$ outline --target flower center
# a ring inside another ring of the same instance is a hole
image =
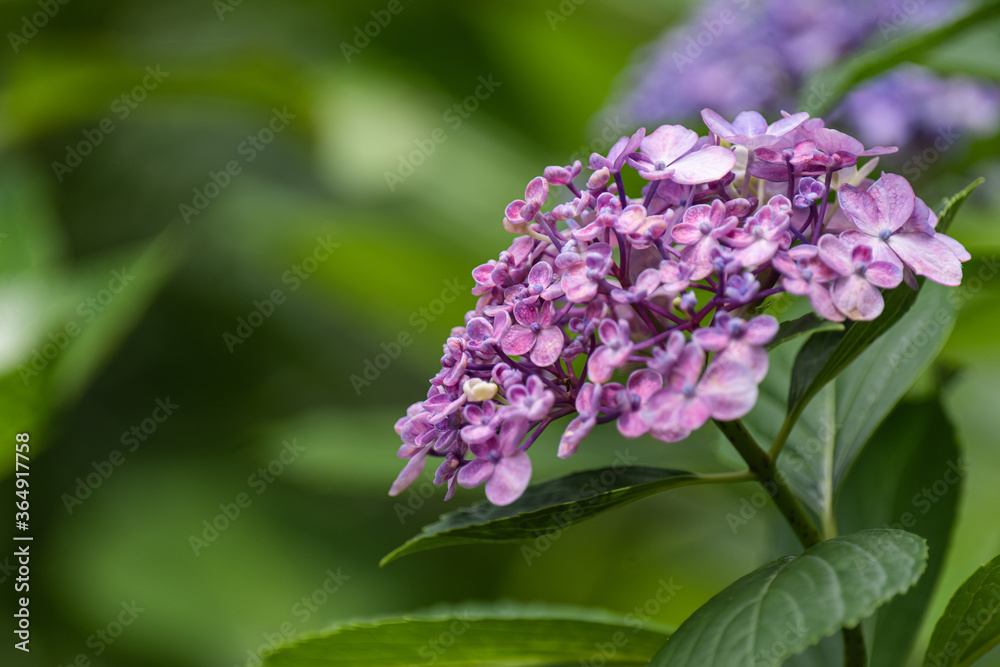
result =
[[[884,228],[879,231],[878,237],[883,241],[887,241],[892,234],[892,231],[887,228]]]
[[[712,228],[707,222],[703,222],[699,224],[699,230],[703,235],[707,235],[711,233]]]
[[[685,398],[692,398],[695,394],[695,387],[690,383],[685,383],[682,392]]]

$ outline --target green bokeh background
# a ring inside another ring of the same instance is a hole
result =
[[[26,44],[0,46],[0,406],[3,471],[0,498],[11,500],[14,433],[31,432],[32,654],[0,647],[3,665],[70,665],[82,654],[94,666],[237,666],[286,631],[312,632],[339,620],[399,613],[441,602],[502,599],[577,603],[627,612],[645,604],[670,578],[683,589],[653,617],[675,625],[722,587],[776,554],[770,507],[734,535],[724,516],[739,509],[748,488],[690,488],[653,498],[573,528],[528,562],[517,545],[466,547],[415,554],[379,570],[378,559],[446,509],[440,494],[385,495],[400,466],[392,424],[425,390],[449,330],[472,305],[470,271],[510,242],[500,225],[503,209],[543,167],[607,149],[623,121],[601,111],[636,49],[688,12],[684,2],[589,0],[550,23],[559,2],[452,3],[402,0],[402,10],[348,62],[340,46],[387,3],[236,1],[66,3]],[[996,137],[964,137],[915,183],[919,195],[934,202],[983,173],[989,179],[951,232],[970,249],[966,306],[940,362],[956,372],[942,391],[971,469],[937,608],[975,567],[1000,551],[995,519],[1000,511],[1000,383],[1000,285],[997,168],[981,161],[996,151]],[[723,447],[708,430],[679,445],[622,440],[605,427],[570,462],[555,459],[555,432],[536,444],[535,480],[606,464],[626,450],[643,464],[718,470]],[[446,139],[392,190],[384,176],[438,129]],[[197,554],[190,541],[243,492],[252,502]],[[238,345],[223,339],[276,289],[285,299]],[[180,212],[233,159],[240,169],[197,216]],[[153,416],[157,399],[180,406],[131,452],[122,435]],[[268,125],[276,108],[295,116],[252,160],[241,145]],[[365,387],[351,383],[401,333],[410,343]],[[2,32],[21,32],[23,18],[40,11],[37,2],[0,1]],[[110,646],[92,638],[133,601],[144,610]],[[500,83],[457,127],[448,110],[475,92],[481,77]],[[0,560],[0,606],[7,638],[14,596],[10,562]],[[79,503],[66,504],[69,493],[113,458],[122,462]],[[148,67],[167,72],[122,119],[121,97],[142,84]],[[289,273],[315,253],[321,239],[338,246],[296,287]],[[329,599],[311,609],[298,604],[322,587],[330,571],[349,577]],[[102,137],[69,173],[52,168],[89,135]],[[256,472],[277,460],[287,440],[304,449],[268,481]],[[107,290],[116,270],[135,277],[118,294]],[[961,43],[947,51],[948,63],[974,57]],[[476,490],[461,492],[452,505],[480,499]],[[981,59],[984,39],[970,40]]]

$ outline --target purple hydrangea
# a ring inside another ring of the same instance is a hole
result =
[[[622,92],[617,95],[609,114],[617,113],[632,123],[648,123],[695,117],[705,106],[719,110],[706,120],[711,130],[724,140],[751,150],[765,146],[794,120],[782,119],[769,126],[757,112],[743,112],[745,108],[796,109],[803,82],[811,73],[831,65],[872,42],[883,43],[909,31],[932,27],[959,11],[963,4],[957,0],[925,0],[910,6],[895,0],[846,0],[834,3],[817,0],[768,0],[758,3],[717,0],[701,5],[687,23],[670,31],[644,53],[640,62],[627,73]],[[1000,118],[1000,88],[990,82],[963,76],[943,77],[917,65],[904,65],[864,83],[849,94],[833,114],[868,143],[901,145],[914,141],[929,145],[936,140],[954,141],[955,134],[995,132]],[[825,101],[828,90],[806,90],[806,106]]]
[[[808,300],[820,316],[833,321],[874,319],[883,310],[883,290],[916,283],[917,275],[946,285],[958,285],[968,254],[961,244],[936,230],[937,219],[902,177],[884,173],[875,182],[852,169],[860,159],[892,149],[866,149],[857,139],[825,126],[822,120],[791,116],[770,125],[756,112],[743,112],[731,123],[706,109],[707,137],[675,124],[621,138],[607,156],[592,155],[588,174],[580,164],[550,167],[528,184],[524,198],[508,205],[503,225],[518,235],[509,248],[473,270],[477,303],[445,342],[440,371],[432,378],[426,399],[413,404],[395,426],[402,443],[397,455],[408,462],[389,492],[397,495],[418,477],[430,459],[439,462],[433,481],[448,488],[484,486],[490,502],[509,505],[525,491],[531,478],[530,450],[542,432],[566,417],[556,455],[571,457],[597,425],[614,421],[623,437],[678,442],[711,420],[739,420],[752,409],[769,366],[767,348],[780,327],[775,318],[758,310],[767,298],[782,293]],[[649,182],[638,193],[625,192],[621,169],[634,169]],[[721,141],[753,150],[753,169],[738,167],[734,149]]]

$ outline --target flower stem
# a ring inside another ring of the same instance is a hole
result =
[[[844,667],[865,667],[867,664],[867,653],[864,636],[861,625],[860,624],[852,628],[842,628],[842,634],[844,645]]]
[[[765,488],[805,549],[820,543],[824,539],[812,520],[776,468],[773,456],[761,448],[739,420],[730,422],[714,421],[720,430],[728,439],[747,464],[759,483]],[[860,625],[854,627],[841,629],[844,642],[844,667],[867,667],[867,653],[862,629]]]
[[[769,495],[790,526],[804,548],[812,547],[822,541],[820,532],[797,498],[788,486],[783,476],[778,473],[773,459],[756,442],[739,420],[730,422],[716,421],[716,425],[732,444]]]

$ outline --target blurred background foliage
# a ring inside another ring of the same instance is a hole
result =
[[[529,563],[518,546],[463,547],[417,554],[379,570],[377,560],[446,509],[439,492],[386,497],[399,466],[393,422],[425,392],[446,335],[472,304],[470,270],[507,246],[501,211],[543,167],[602,151],[629,128],[602,112],[635,50],[687,15],[687,2],[400,2],[402,8],[368,45],[346,56],[343,49],[386,3],[328,3],[312,1],[36,2],[0,2],[5,41],[0,71],[0,413],[10,453],[16,432],[31,431],[32,651],[28,657],[4,645],[4,664],[70,665],[82,655],[94,665],[241,665],[272,642],[344,619],[399,613],[444,601],[504,599],[577,603],[627,612],[643,605],[671,577],[682,591],[654,614],[657,621],[676,625],[716,591],[780,551],[770,507],[734,533],[726,519],[752,491],[747,487],[686,489],[650,499],[571,529]],[[969,469],[959,524],[939,594],[938,608],[974,567],[1000,551],[995,519],[1000,503],[1000,410],[1000,284],[997,167],[989,163],[998,137],[981,137],[953,146],[915,185],[930,203],[985,173],[988,182],[951,232],[972,251],[960,319],[936,369],[915,391],[932,392],[938,378]],[[536,481],[603,465],[625,450],[643,464],[712,471],[726,465],[719,438],[707,430],[674,447],[645,439],[627,442],[605,427],[570,461],[555,460],[554,432],[536,445]],[[353,380],[403,333],[410,343],[363,385]],[[434,151],[391,189],[386,179],[415,149],[430,142]],[[133,600],[142,612],[111,644],[100,638]],[[977,60],[983,38],[943,50],[942,63]],[[11,561],[0,561],[0,609],[7,618],[13,602]],[[496,88],[463,117],[448,111],[474,94],[482,76]],[[349,577],[324,603],[305,605],[331,573]],[[24,27],[42,5],[58,7],[34,35]],[[218,517],[243,492],[251,501],[233,521]],[[11,457],[4,456],[0,497],[12,497]],[[290,119],[268,144],[265,130],[277,111]],[[290,461],[275,464],[287,442],[303,449]],[[451,506],[480,499],[478,490],[461,492]],[[160,423],[157,400],[178,406]],[[229,524],[213,538],[203,522]],[[222,175],[234,160],[240,173]],[[266,306],[276,289],[284,300]]]

